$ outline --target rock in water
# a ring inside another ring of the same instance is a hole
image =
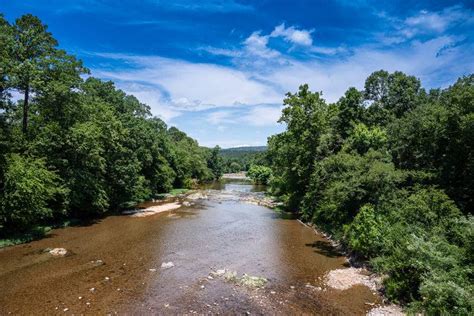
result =
[[[67,255],[68,251],[64,248],[54,248],[50,250],[49,249],[49,253],[54,256],[63,257]]]
[[[161,264],[161,268],[164,269],[166,269],[174,267],[174,266],[173,262],[164,262]]]

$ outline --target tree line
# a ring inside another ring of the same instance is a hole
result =
[[[77,58],[58,48],[58,42],[37,17],[27,14],[17,19],[11,24],[0,14],[0,236],[27,230],[38,224],[71,217],[88,217],[130,206],[176,187],[191,187],[195,182],[212,180],[221,177],[223,166],[218,147],[211,149],[200,147],[197,142],[175,127],[170,128],[160,119],[151,115],[150,107],[118,89],[110,81],[106,82],[90,76],[89,71]]]
[[[252,165],[256,165],[267,164],[266,155],[266,146],[256,146],[252,147],[250,146],[248,147],[237,147],[233,148],[221,149],[220,154],[222,158],[223,168],[225,173],[235,173],[243,171],[248,171]]]
[[[373,73],[367,78],[362,91],[350,87],[336,103],[327,103],[320,92],[311,92],[307,85],[302,85],[296,93],[288,93],[284,101],[285,106],[279,121],[286,124],[286,131],[268,138],[268,158],[273,171],[271,189],[285,204],[288,209],[299,213],[302,218],[315,224],[338,240],[360,258],[367,260],[373,268],[386,276],[384,283],[387,297],[406,304],[413,310],[423,310],[429,314],[473,314],[474,292],[474,221],[472,216],[474,184],[474,75],[461,77],[447,89],[424,90],[419,79],[400,72],[391,73],[381,70]]]

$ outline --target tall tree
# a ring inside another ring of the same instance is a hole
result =
[[[12,77],[13,81],[12,86],[18,90],[23,94],[23,110],[22,127],[23,133],[27,133],[30,100],[31,94],[35,92],[42,86],[45,73],[50,69],[53,61],[53,56],[56,51],[57,42],[53,37],[51,33],[47,31],[47,26],[43,24],[38,18],[28,13],[17,19],[13,25],[14,47],[13,45],[14,67]]]

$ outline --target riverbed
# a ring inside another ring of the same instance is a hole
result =
[[[344,290],[330,288],[323,280],[329,271],[348,267],[347,259],[333,249],[330,242],[310,228],[295,220],[281,218],[274,210],[243,200],[242,195],[262,195],[265,187],[253,185],[243,180],[234,179],[216,183],[203,189],[205,194],[180,208],[146,217],[110,216],[86,226],[70,227],[53,230],[46,238],[26,244],[0,249],[0,314],[103,314],[107,313],[138,314],[246,313],[255,314],[338,314],[363,315],[374,306],[381,304],[381,297],[372,289],[363,285],[356,285]],[[268,281],[262,287],[250,287],[222,276],[217,271],[233,272],[238,280],[243,274],[264,278]],[[55,257],[45,250],[58,247],[68,249],[65,257]],[[148,206],[159,202],[148,202]]]

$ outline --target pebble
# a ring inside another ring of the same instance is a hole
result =
[[[148,270],[151,272],[156,272],[156,269],[152,268]]]
[[[97,289],[93,288],[88,289],[91,291],[89,292],[95,292],[95,290]]]
[[[64,308],[63,311],[66,312],[70,309],[68,308]]]
[[[271,294],[276,294],[276,292],[274,291],[270,291]]]
[[[79,296],[78,299],[81,300],[82,300],[82,296]]]
[[[104,279],[106,280],[104,281],[109,281],[110,279],[110,278],[106,276]]]
[[[201,285],[200,288],[203,289],[206,287],[203,285]]]

